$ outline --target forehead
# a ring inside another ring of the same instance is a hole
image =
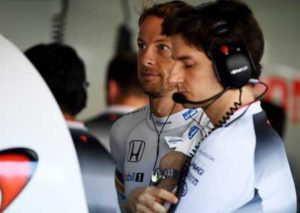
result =
[[[172,50],[172,55],[176,58],[174,59],[178,59],[178,57],[180,57],[184,55],[187,56],[191,53],[198,50],[193,46],[192,46],[186,42],[186,41],[182,36],[178,34],[179,35],[175,35],[171,36],[171,41],[173,49]]]
[[[170,38],[166,36],[161,34],[162,30],[162,25],[163,19],[155,16],[148,16],[143,22],[140,27],[138,35],[138,39],[140,39],[146,41],[164,40],[170,40]]]
[[[206,55],[202,48],[197,48],[194,46],[190,44],[180,35],[175,35],[171,37],[172,47],[172,57],[174,60],[181,61],[191,60],[196,62],[202,61],[201,63],[203,62],[210,61],[210,60]]]

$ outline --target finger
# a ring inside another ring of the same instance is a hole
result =
[[[155,196],[155,201],[162,204],[164,202],[158,197],[157,196],[157,188],[155,187],[151,187],[153,186],[145,188],[144,192],[142,193],[147,194],[145,193],[151,194],[154,198]]]
[[[153,211],[152,211],[147,207],[141,204],[137,204],[136,209],[136,213],[153,213]]]
[[[166,209],[161,205],[162,204],[156,201],[156,200],[160,198],[153,197],[158,193],[149,194],[151,193],[144,193],[144,194],[140,196],[139,202],[145,206],[146,206],[155,212],[161,213],[165,213],[166,211]],[[156,192],[152,190],[151,192]]]
[[[159,203],[154,201],[152,204],[151,209],[153,209],[155,212],[160,213],[165,213],[168,211]]]
[[[163,189],[159,188],[157,188],[156,193],[156,197],[157,197],[164,200],[174,204],[178,202],[178,199],[173,193]]]
[[[144,192],[152,194],[156,192],[157,188],[152,186],[148,186],[150,187],[146,187],[144,190]]]
[[[154,202],[155,202],[155,198],[154,193],[152,194],[148,192],[146,192],[142,194],[141,195],[138,199],[138,202],[143,205],[150,207],[151,207]]]
[[[163,202],[164,202],[161,198],[157,197],[156,196],[155,201],[161,204],[163,204]]]

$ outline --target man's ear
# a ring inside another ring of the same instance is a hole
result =
[[[118,96],[120,92],[119,90],[120,90],[118,85],[116,81],[114,80],[109,80],[108,85],[108,99],[110,103],[113,103],[117,101]]]

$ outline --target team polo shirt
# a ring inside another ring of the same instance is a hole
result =
[[[207,138],[203,140],[191,162],[188,174],[185,180],[184,191],[180,201],[175,212],[281,212],[296,212],[296,197],[295,188],[284,146],[281,139],[267,122],[266,116],[260,106],[260,102],[255,102],[249,106],[244,107],[235,112],[233,116],[226,122],[226,125],[213,131]]]
[[[168,152],[172,150],[166,141],[165,137],[169,138],[169,143],[172,143],[171,139],[176,139],[174,136],[182,137],[185,132],[188,132],[189,140],[191,140],[199,134],[209,130],[202,127],[202,124],[205,125],[209,124],[208,118],[204,115],[200,122],[201,128],[197,122],[196,122],[203,110],[198,109],[187,109],[177,113],[161,118],[151,115],[149,105],[122,117],[114,124],[112,128],[110,140],[112,155],[117,165],[116,180],[116,186],[120,200],[126,200],[127,196],[134,188],[148,186],[150,183],[151,175],[153,169],[159,167],[160,159]],[[155,125],[159,134],[161,132],[160,138],[158,141],[158,135],[155,129]],[[173,141],[176,143],[177,139]]]

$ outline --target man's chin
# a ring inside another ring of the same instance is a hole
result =
[[[191,109],[195,109],[201,107],[199,105],[193,104],[184,103],[181,105],[185,108]]]
[[[163,93],[163,92],[158,89],[157,87],[155,88],[150,87],[148,88],[143,88],[143,92],[149,96],[155,98],[161,97]]]
[[[156,98],[158,98],[168,96],[172,96],[172,94],[176,91],[175,88],[169,88],[165,86],[160,85],[156,84],[158,85],[144,85],[142,88],[144,93],[151,97]]]

